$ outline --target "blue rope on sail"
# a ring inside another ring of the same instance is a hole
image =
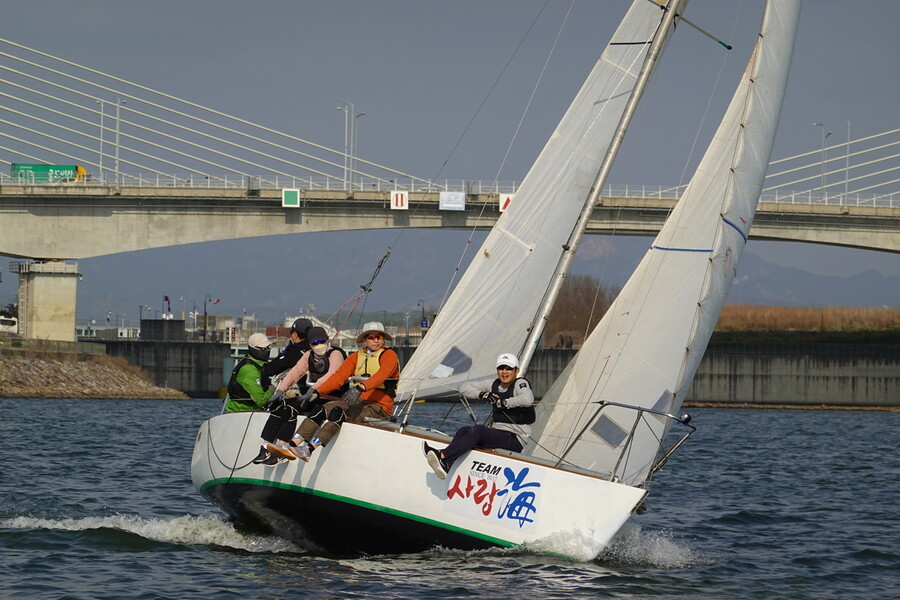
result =
[[[723,217],[723,222],[730,226],[737,231],[744,241],[746,243],[748,240],[748,236],[734,223],[728,220],[727,218]]]

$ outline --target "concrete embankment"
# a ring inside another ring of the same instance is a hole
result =
[[[16,351],[0,353],[0,397],[13,398],[62,398],[107,399],[129,398],[140,399],[188,399],[187,395],[180,391],[155,385],[140,369],[128,364],[125,360],[112,358],[102,354],[56,353],[50,358],[46,351],[40,356],[35,352]]]
[[[764,332],[766,333],[714,334],[687,394],[687,404],[695,405],[739,407],[796,408],[893,409],[900,405],[900,332],[847,333],[815,332]],[[542,396],[576,354],[576,349],[550,349],[536,351],[527,375],[537,395]],[[410,353],[401,347],[401,360],[405,363]],[[611,399],[628,403],[628,398]]]
[[[879,409],[900,408],[900,332],[853,333],[801,332],[768,333],[714,334],[686,398],[689,403],[717,406]],[[215,397],[231,364],[229,345],[163,341],[140,341],[101,343],[71,343],[0,339],[0,397],[121,398]],[[537,395],[542,396],[576,354],[574,349],[539,349],[527,373]],[[407,363],[414,348],[398,347],[402,365]]]

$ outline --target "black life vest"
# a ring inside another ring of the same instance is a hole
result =
[[[505,409],[494,407],[492,411],[492,421],[496,423],[533,424],[536,419],[536,413],[533,405],[520,407],[508,408]],[[500,381],[498,377],[492,384],[492,392],[502,399],[509,399],[514,396],[515,388],[519,381],[523,380],[528,381],[524,378],[518,378],[511,383],[505,391],[500,391]]]
[[[308,365],[309,369],[307,374],[305,383],[303,387],[307,388],[320,379],[327,373],[330,367],[330,357],[333,351],[338,351],[341,357],[341,361],[345,360],[347,356],[344,350],[339,347],[332,347],[322,356],[318,356],[311,350],[309,354]],[[349,389],[349,384],[345,383],[342,387],[331,394],[341,395]]]
[[[254,367],[259,372],[260,382],[262,386],[263,382],[262,367],[255,361],[248,356],[244,356],[235,366],[232,372],[227,388],[228,395],[231,399],[243,404],[256,405],[251,399],[250,395],[237,381],[237,376],[240,370],[243,366],[248,364]],[[268,381],[263,386],[264,389],[268,387]]]

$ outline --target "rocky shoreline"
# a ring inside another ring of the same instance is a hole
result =
[[[75,358],[39,358],[3,354],[0,358],[0,397],[11,398],[119,399],[172,399],[185,400],[190,398],[178,390],[156,386],[138,367],[132,366],[122,359],[116,359],[103,355]]]

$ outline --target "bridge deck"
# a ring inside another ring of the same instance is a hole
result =
[[[498,193],[467,194],[465,211],[440,211],[438,192],[409,192],[409,210],[391,210],[391,191],[300,190],[299,207],[282,207],[281,190],[184,187],[23,186],[0,185],[0,255],[45,259],[78,259],[121,252],[199,242],[283,234],[325,231],[404,228],[487,229],[499,218]],[[760,202],[750,238],[801,241],[900,252],[900,204],[885,200],[851,205],[801,201],[786,195],[778,200],[765,198]],[[587,233],[616,233],[620,235],[655,235],[677,198],[645,196],[605,196],[595,209]]]

